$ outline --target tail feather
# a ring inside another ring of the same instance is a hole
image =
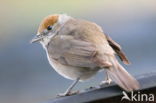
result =
[[[130,91],[137,90],[141,87],[140,86],[137,80],[133,77],[120,65],[116,59],[117,58],[111,58],[111,60],[110,60],[113,66],[108,69],[107,70],[109,77],[115,82],[122,88],[127,91]]]

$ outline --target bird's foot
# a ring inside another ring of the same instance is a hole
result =
[[[101,82],[100,85],[101,86],[106,85],[110,85],[112,81],[109,77],[107,80]]]
[[[61,93],[56,96],[61,97],[68,96],[75,95],[79,93],[79,91],[76,91],[74,92],[62,93]]]

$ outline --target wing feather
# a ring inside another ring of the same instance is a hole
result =
[[[92,60],[92,58],[96,53],[96,47],[91,43],[86,41],[78,40],[77,40],[70,36],[57,36],[55,39],[51,40],[51,41],[48,46],[48,52],[51,58],[52,58],[64,64],[74,66],[85,67],[89,67],[93,68],[97,66]],[[57,45],[57,49],[56,47]]]
[[[113,40],[107,35],[106,36],[107,40],[109,44],[114,50],[124,64],[130,64],[130,63],[124,52],[122,50],[120,45]]]

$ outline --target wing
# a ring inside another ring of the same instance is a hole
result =
[[[92,57],[94,57],[94,55],[95,55],[97,51],[96,52],[96,48],[92,43],[85,41],[81,40],[77,40],[72,37],[72,36],[59,35],[57,36],[52,40],[51,41],[47,47],[47,48],[50,58],[52,58],[58,61],[63,64],[67,65],[83,67],[97,67],[97,65],[92,61]]]
[[[124,64],[130,64],[130,63],[125,54],[122,50],[119,44],[117,43],[113,40],[107,35],[106,36],[107,40],[110,46],[112,47],[119,57]]]

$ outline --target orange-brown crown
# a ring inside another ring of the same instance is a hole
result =
[[[55,14],[56,15],[50,15],[44,18],[39,27],[38,32],[39,33],[40,33],[44,30],[48,28],[47,27],[55,24],[58,20],[59,15]]]

